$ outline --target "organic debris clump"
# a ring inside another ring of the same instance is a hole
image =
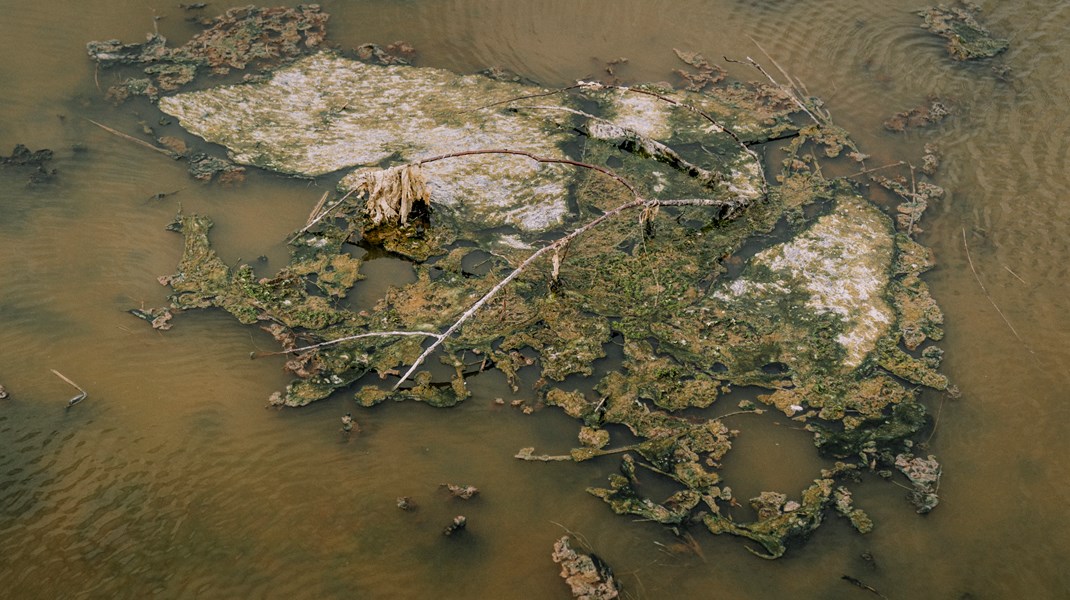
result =
[[[940,4],[917,11],[918,15],[925,19],[922,27],[947,40],[947,50],[951,57],[960,61],[989,58],[1004,52],[1009,46],[1009,42],[1005,39],[994,37],[984,26],[979,23],[974,13],[980,10],[975,4],[962,7]]]
[[[232,69],[243,70],[251,63],[266,67],[299,55],[320,45],[325,40],[327,15],[316,5],[301,5],[294,8],[261,8],[250,6],[235,8],[216,18],[203,21],[206,29],[181,47],[168,47],[166,38],[158,33],[148,34],[146,42],[125,44],[118,40],[94,41],[86,44],[89,57],[105,68],[127,65],[142,66],[144,77],[129,78],[109,89],[108,94],[114,101],[121,101],[130,96],[146,96],[153,100],[164,94],[178,89],[193,81],[200,70],[206,69],[217,75],[227,74]]]
[[[864,161],[865,155],[812,101],[777,85],[705,82],[700,92],[652,86],[624,87],[582,81],[567,92],[413,66],[369,64],[325,52],[280,68],[264,81],[167,96],[159,105],[192,132],[225,146],[241,163],[311,177],[350,168],[333,202],[324,202],[291,240],[292,263],[272,277],[256,277],[252,265],[228,266],[210,249],[208,217],[180,214],[172,227],[186,237],[178,272],[160,280],[173,289],[170,310],[221,307],[246,324],[261,323],[279,342],[295,381],[271,398],[273,405],[300,406],[326,397],[374,370],[393,387],[363,386],[354,396],[365,407],[393,398],[451,407],[469,396],[467,377],[494,367],[519,391],[521,370],[538,367],[538,398],[581,422],[578,447],[547,455],[525,447],[515,454],[523,460],[620,462],[603,486],[587,490],[615,511],[678,528],[694,523],[757,542],[762,556],[774,558],[819,526],[828,511],[838,512],[864,533],[874,526],[847,488],[861,474],[906,462],[928,420],[919,388],[950,389],[939,369],[943,316],[919,275],[933,266],[932,255],[912,238],[924,205],[939,201],[943,190],[908,171],[881,181],[905,201],[893,221],[851,179],[827,177],[821,163]],[[781,411],[810,433],[820,454],[839,460],[797,496],[767,490],[750,502],[756,518],[739,509],[720,469],[761,404]],[[360,279],[360,262],[341,248],[348,241],[380,246],[413,260],[417,280],[387,294],[367,311],[350,310],[342,301]],[[623,347],[623,360],[584,392],[569,389],[568,378],[594,376],[594,364],[614,341]],[[764,390],[734,413],[708,414],[719,400],[743,385]],[[661,502],[642,495],[640,468],[674,488]],[[420,369],[432,353],[453,370],[447,378]],[[755,146],[783,139],[762,152],[783,157],[770,174]],[[918,478],[920,501],[933,506],[937,488]],[[908,463],[908,477],[939,469],[934,462]],[[476,253],[489,254],[478,273],[464,267]],[[698,69],[701,56],[681,56]]]
[[[44,149],[33,151],[21,144],[16,144],[10,156],[0,156],[0,167],[30,171],[29,180],[30,184],[48,183],[56,177],[57,171],[46,166],[53,158],[54,154],[51,149]]]
[[[597,555],[580,553],[571,547],[569,536],[565,536],[555,542],[552,560],[561,565],[560,575],[570,587],[573,598],[588,600],[610,600],[620,597],[620,588],[611,570]]]

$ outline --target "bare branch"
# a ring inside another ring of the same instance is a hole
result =
[[[631,144],[655,159],[700,180],[706,185],[711,186],[718,182],[719,176],[686,160],[666,144],[643,135],[635,130],[582,111],[565,107],[543,106],[525,106],[521,108],[567,112],[586,118],[591,122],[579,126],[581,132],[589,137],[619,144]]]
[[[307,231],[317,223],[342,204],[356,189],[349,191],[336,202],[321,213],[316,217],[308,222],[305,227],[296,233],[289,241],[292,241]]]
[[[52,373],[77,389],[80,393],[67,401],[66,409],[68,409],[87,398],[88,394],[84,389],[70,379],[54,369],[50,369]]]
[[[614,89],[629,93],[637,93],[653,97],[669,104],[689,111],[698,115],[713,125],[718,132],[722,132],[730,136],[755,162],[760,172],[764,172],[763,164],[759,154],[745,144],[737,134],[704,111],[687,103],[683,103],[659,93],[644,89],[603,84],[595,82],[581,82],[587,89]],[[763,195],[768,195],[768,188],[764,178],[760,178]]]
[[[568,234],[534,252],[510,273],[464,312],[446,331],[442,333],[434,343],[426,349],[404,374],[392,389],[397,390],[403,382],[407,380],[423,362],[430,355],[482,307],[501,291],[506,286],[517,277],[529,266],[545,254],[558,250],[580,235],[607,220],[629,209],[645,205],[647,201],[636,195],[635,199],[605,213]],[[625,184],[630,188],[630,184]]]
[[[593,90],[616,90],[626,93],[636,93],[653,97],[670,105],[687,110],[701,117],[713,125],[715,129],[728,135],[754,160],[760,171],[764,171],[763,164],[759,155],[745,143],[737,134],[704,111],[692,105],[681,102],[659,93],[643,89],[581,80],[574,85],[543,93],[517,97],[478,107],[474,111],[516,102],[523,100],[548,96],[566,92],[576,89]],[[768,194],[767,184],[762,177],[760,182],[763,194]],[[570,110],[572,109],[556,108],[560,110]]]
[[[86,118],[86,120],[104,130],[117,136],[155,151],[171,158],[175,156],[171,151],[161,148],[143,140],[134,137],[116,130],[91,119]]]
[[[421,165],[452,158],[475,155],[490,154],[499,154],[523,156],[540,163],[563,164],[589,169],[602,173],[618,182],[629,190],[633,195],[637,195],[635,188],[624,178],[607,168],[592,164],[566,159],[544,156],[521,150],[499,149],[484,149],[463,151],[425,158],[415,163]]]
[[[258,358],[267,356],[282,355],[301,352],[341,343],[358,339],[377,337],[412,336],[419,336],[437,338],[441,337],[440,334],[422,331],[389,331],[387,332],[372,332],[344,337],[312,345],[274,352],[255,352],[250,354],[250,358]]]
[[[814,121],[819,126],[825,123],[816,117],[805,105],[799,98],[799,95],[791,85],[782,85],[765,70],[762,66],[749,56],[746,59],[747,63],[741,61],[723,57],[725,61],[738,64],[749,64],[763,74],[774,86],[788,94],[792,101]]]
[[[981,290],[985,296],[1017,339],[1026,347],[1029,352],[1035,354],[1032,349],[1018,333],[1003,312],[994,301],[982,282],[972,260],[968,245],[965,227],[962,227],[962,236],[965,252],[972,272]]]

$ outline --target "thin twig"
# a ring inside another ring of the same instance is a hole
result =
[[[548,91],[543,93],[533,94],[515,97],[500,101],[480,106],[465,112],[473,112],[512,103],[523,100],[543,97],[560,94],[575,89],[583,87],[583,82],[570,86]]]
[[[54,369],[50,369],[52,373],[74,387],[79,391],[83,393],[86,393],[84,389],[70,379]]]
[[[147,142],[118,131],[91,119],[86,118],[86,120],[108,132],[127,140],[143,146],[172,158],[175,157],[171,151],[159,147]]]
[[[745,414],[757,414],[759,415],[764,413],[764,409],[755,409],[751,410],[742,410],[729,413],[718,416],[713,419],[718,420],[728,417],[740,415]]]
[[[50,369],[52,373],[77,389],[81,393],[67,400],[67,407],[68,409],[88,397],[88,393],[84,389],[70,379],[54,369]]]
[[[316,217],[308,222],[305,227],[292,236],[290,240],[291,242],[307,231],[331,212],[342,204],[348,197],[354,193],[355,189],[348,192],[334,204],[325,210]]]
[[[755,45],[788,81],[793,91],[793,96],[797,97],[801,95],[810,96],[809,92],[805,85],[799,78],[791,76],[764,48],[754,37],[747,36]],[[831,118],[826,110],[824,116],[826,121]],[[802,110],[807,110],[804,106]],[[811,118],[815,117],[811,113]],[[819,121],[817,124],[822,125]]]
[[[936,415],[934,421],[933,428],[929,435],[925,441],[925,443],[927,446],[935,434],[938,428],[943,407],[946,400],[947,394],[942,395],[940,404]]]
[[[967,242],[965,227],[962,227],[962,236],[965,250],[969,263],[972,272],[983,293],[995,309],[1018,340],[1023,343],[1030,352],[1033,353],[1032,349],[1027,345],[1001,310],[991,297],[981,280],[972,260]]]
[[[692,105],[678,101],[659,93],[648,90],[623,86],[608,85],[595,82],[580,82],[589,88],[596,89],[602,88],[619,90],[626,93],[630,92],[649,96],[683,109],[698,115],[713,125],[718,132],[722,132],[730,136],[754,161],[758,169],[759,176],[764,173],[763,163],[757,152],[747,146],[737,134],[726,126],[719,122],[706,112]],[[759,177],[763,194],[768,195],[768,188],[763,175]]]
[[[250,354],[250,358],[258,358],[267,356],[282,355],[301,352],[358,339],[374,337],[417,336],[440,338],[440,334],[422,331],[390,331],[386,332],[372,332],[354,335],[336,339],[307,346],[280,351],[268,352],[254,352]]]
[[[670,147],[656,140],[643,135],[634,129],[620,125],[609,120],[578,110],[566,107],[542,106],[524,106],[520,108],[567,112],[609,126],[612,130],[599,132],[586,125],[578,127],[581,132],[589,137],[620,143],[627,142],[638,144],[642,151],[665,163],[710,185],[716,182],[718,177],[709,171],[686,160]],[[614,135],[611,140],[609,134]]]
[[[825,124],[813,114],[798,97],[798,95],[792,88],[782,85],[765,70],[762,66],[749,56],[746,57],[747,63],[737,60],[729,58],[725,55],[724,60],[731,63],[742,64],[749,64],[767,77],[771,83],[779,89],[787,93],[794,103],[812,119],[814,123],[820,126]]]
[[[611,170],[601,166],[572,160],[538,155],[527,151],[506,149],[483,149],[462,151],[435,156],[419,160],[416,164],[421,165],[442,160],[466,156],[489,154],[502,154],[523,156],[540,163],[563,164],[594,170],[610,177],[628,189],[633,195],[637,195],[636,189],[625,179]]]
[[[897,161],[899,162],[887,164],[879,167],[870,168],[847,175],[846,175],[841,178],[847,178],[870,173],[873,172],[890,168],[901,166],[908,163],[905,161]]]
[[[917,192],[915,173],[915,168],[913,164],[909,164],[911,179],[911,197],[910,201],[915,204],[911,208],[910,213],[910,217],[905,235],[912,236],[916,218],[918,214],[917,205],[919,200]]]
[[[1000,265],[1022,283],[1028,285],[1025,280],[1021,278],[1018,274],[1005,265]]]
[[[471,306],[444,332],[438,338],[435,342],[424,351],[399,380],[392,389],[397,390],[403,382],[407,380],[429,355],[433,352],[483,306],[513,280],[521,274],[526,268],[545,254],[560,248],[576,237],[603,222],[629,209],[644,205],[646,201],[636,195],[635,199],[607,212],[567,235],[535,251],[516,268]],[[631,190],[631,185],[625,182],[626,186]]]
[[[318,202],[310,213],[308,218],[306,221],[306,225],[313,223],[314,219],[319,215],[330,194],[330,190],[326,190],[323,194]]]

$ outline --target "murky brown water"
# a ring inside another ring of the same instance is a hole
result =
[[[918,2],[745,2],[684,0],[406,1],[324,2],[333,39],[345,46],[406,39],[421,51],[420,63],[467,72],[497,64],[554,87],[597,72],[607,59],[629,58],[619,75],[634,81],[670,79],[674,46],[718,57],[760,56],[751,36],[820,98],[879,164],[905,158],[917,162],[924,142],[938,141],[946,154],[939,180],[950,197],[927,214],[922,241],[935,248],[940,265],[927,277],[948,316],[945,370],[964,392],[961,401],[929,400],[940,422],[930,445],[946,466],[939,508],[926,518],[915,515],[896,486],[876,482],[858,487],[856,498],[878,523],[874,533],[861,537],[836,517],[781,561],[767,562],[748,555],[739,540],[698,534],[704,557],[664,552],[674,539],[659,527],[616,516],[582,488],[604,482],[605,464],[529,464],[511,458],[521,445],[561,451],[574,445],[575,423],[553,410],[530,416],[492,405],[495,397],[515,398],[496,374],[469,383],[475,395],[458,408],[442,411],[409,402],[355,412],[364,432],[348,444],[338,442],[338,417],[356,408],[343,396],[301,410],[264,410],[265,398],[288,381],[278,360],[248,361],[249,351],[274,347],[267,336],[214,311],[182,315],[175,329],[162,335],[124,312],[131,307],[163,305],[166,290],[154,278],[175,270],[181,237],[163,230],[178,208],[212,215],[218,252],[230,263],[267,256],[270,264],[284,264],[286,234],[303,221],[323,191],[315,185],[257,173],[236,189],[198,185],[174,162],[108,134],[85,121],[92,117],[129,132],[156,115],[146,103],[113,108],[101,102],[83,44],[90,39],[141,39],[157,12],[161,32],[179,42],[191,34],[174,2],[146,0],[0,1],[0,152],[20,143],[57,149],[58,183],[29,188],[19,176],[0,172],[0,380],[14,395],[0,406],[0,595],[11,598],[122,597],[566,597],[548,552],[564,527],[583,534],[617,571],[633,598],[859,598],[869,594],[839,579],[851,573],[891,598],[1050,598],[1070,596],[1070,483],[1067,387],[1070,382],[1070,88],[1064,68],[1070,53],[1070,2],[985,2],[987,23],[1011,40],[1012,83],[1001,83],[981,66],[954,65],[911,13]],[[763,489],[799,490],[820,466],[807,434],[771,419],[741,436],[724,472],[743,499]],[[937,129],[906,135],[887,134],[879,125],[889,114],[915,106],[933,92],[952,101],[958,115]],[[405,266],[385,258],[356,294],[373,299]],[[484,490],[471,504],[449,501],[436,489],[442,482],[471,482]],[[48,371],[55,368],[87,388],[91,397],[68,413],[62,407],[73,390]],[[459,511],[470,518],[468,535],[446,540],[439,531]],[[394,508],[396,495],[414,495],[421,507],[414,515]],[[866,550],[877,559],[874,570],[858,557]]]

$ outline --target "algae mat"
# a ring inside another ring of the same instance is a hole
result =
[[[277,405],[302,406],[348,388],[372,371],[394,386],[362,386],[353,396],[360,405],[409,399],[447,408],[468,397],[466,378],[485,369],[498,368],[516,388],[525,369],[536,370],[538,404],[558,407],[579,422],[578,446],[566,454],[538,455],[533,447],[507,450],[523,460],[602,461],[612,466],[607,487],[588,489],[616,511],[682,529],[695,524],[755,541],[760,556],[775,559],[821,524],[827,513],[839,513],[865,534],[874,524],[853,501],[849,484],[869,471],[891,480],[897,468],[908,477],[919,512],[933,509],[941,469],[933,457],[915,456],[928,416],[919,401],[920,387],[954,391],[939,369],[942,315],[920,275],[934,265],[930,253],[911,237],[926,202],[940,199],[939,187],[925,181],[910,188],[894,177],[876,180],[903,198],[896,220],[864,196],[858,182],[866,157],[811,97],[777,85],[720,81],[694,92],[665,86],[585,82],[556,91],[508,79],[403,65],[377,48],[371,63],[331,51],[299,56],[245,83],[161,95],[158,106],[190,132],[225,147],[234,162],[296,176],[337,180],[339,188],[291,238],[292,263],[268,277],[249,264],[230,268],[211,248],[208,216],[179,214],[170,227],[185,237],[183,256],[175,273],[160,279],[173,290],[171,305],[144,313],[156,326],[171,326],[175,311],[219,307],[246,324],[261,324],[277,339],[296,380],[270,399]],[[782,412],[813,433],[816,450],[838,461],[795,496],[769,490],[750,500],[757,518],[747,522],[732,519],[727,508],[739,504],[719,472],[749,414],[762,412],[761,403]],[[363,277],[346,244],[378,245],[413,262],[417,280],[385,296],[371,310],[351,311],[343,301]],[[593,375],[611,342],[623,347],[622,363],[581,392],[564,382]],[[639,492],[639,476],[663,479],[677,488],[666,499],[646,498]],[[433,352],[454,374],[438,380],[422,363]],[[758,386],[758,403],[733,399],[733,387]],[[467,266],[478,252],[490,252],[477,272]],[[825,176],[843,163],[855,176]]]

